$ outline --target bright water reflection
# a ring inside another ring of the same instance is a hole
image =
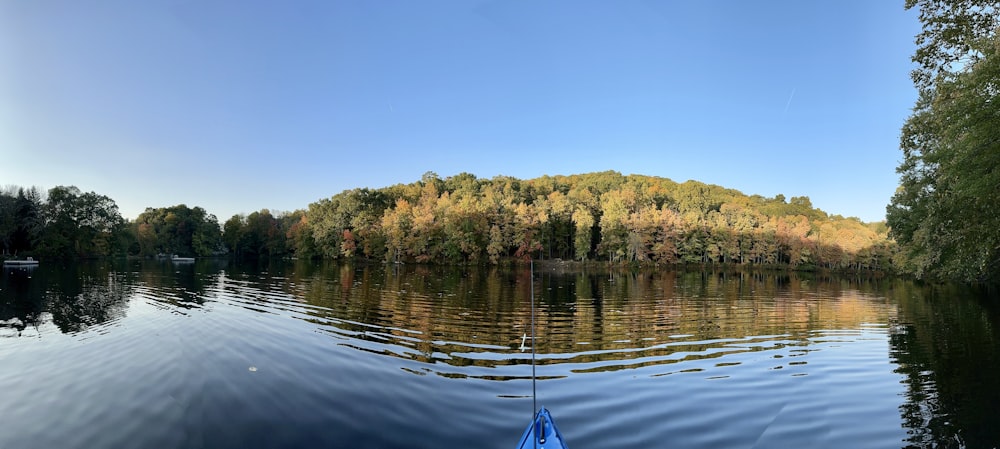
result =
[[[965,290],[921,287],[906,281],[865,281],[786,274],[571,271],[560,265],[539,266],[533,281],[528,270],[466,269],[404,266],[368,267],[302,263],[255,268],[210,261],[182,265],[150,261],[43,268],[4,273],[0,291],[0,400],[6,424],[0,431],[0,447],[511,447],[531,414],[530,353],[519,350],[530,325],[530,290],[534,284],[538,325],[539,400],[552,410],[572,447],[994,447],[1000,439],[989,420],[998,401],[996,307]]]

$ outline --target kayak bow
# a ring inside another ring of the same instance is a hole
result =
[[[545,407],[541,407],[535,415],[533,420],[525,430],[516,449],[568,449],[563,437],[556,426],[549,411]]]
[[[543,405],[538,410],[523,434],[516,449],[568,449],[563,437],[557,428],[548,410]],[[534,279],[533,260],[530,264],[531,281],[530,285],[531,309],[531,337],[532,343],[531,347],[532,353],[531,361],[532,373],[532,403],[533,407],[537,406],[535,363],[536,354],[535,349],[535,322]],[[524,345],[527,335],[522,337],[521,348],[522,352],[526,349]]]

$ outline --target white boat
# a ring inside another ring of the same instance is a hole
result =
[[[3,263],[4,266],[37,266],[40,262],[35,260],[31,257],[29,257],[24,260],[4,260]]]
[[[180,257],[176,255],[172,255],[169,259],[173,262],[183,263],[186,262],[194,262],[196,258],[192,257]]]

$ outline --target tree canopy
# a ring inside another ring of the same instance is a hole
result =
[[[150,256],[160,254],[204,257],[222,252],[221,230],[217,219],[200,207],[190,208],[183,204],[169,207],[149,208],[139,215],[133,225],[133,230],[138,246],[137,255]]]
[[[919,8],[924,30],[917,37],[918,48],[913,58],[918,65],[913,77],[920,94],[913,112],[901,130],[901,145],[904,158],[897,170],[900,175],[900,185],[887,208],[887,222],[901,249],[898,266],[919,277],[948,278],[976,282],[1000,280],[1000,204],[1000,104],[997,97],[1000,89],[1000,39],[997,35],[999,3],[994,1],[952,0],[908,0],[907,8]]]
[[[45,199],[37,188],[9,188],[0,193],[0,242],[4,253],[16,255],[21,253],[56,258],[93,257],[107,256],[117,253],[124,253],[126,243],[119,238],[125,224],[114,201],[106,196],[91,192],[82,192],[74,186],[58,186],[49,190]]]
[[[301,244],[314,254],[329,258],[365,257],[395,262],[489,263],[525,257],[661,264],[692,263],[724,263],[848,269],[888,269],[893,250],[885,226],[829,215],[813,207],[808,197],[767,198],[694,181],[677,183],[668,179],[609,171],[569,176],[549,176],[528,180],[500,176],[485,180],[466,173],[443,179],[430,172],[418,182],[379,189],[352,189],[311,204],[298,224],[296,243],[288,245],[294,253]]]

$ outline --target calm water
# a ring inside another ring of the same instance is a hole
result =
[[[956,288],[919,286],[902,280],[867,281],[782,274],[568,271],[539,266],[533,279],[528,271],[418,267],[358,267],[302,263],[253,268],[212,261],[185,264],[145,261],[55,267],[47,264],[31,271],[5,269],[0,284],[0,448],[48,448],[189,447],[512,448],[532,415],[530,352],[519,349],[530,322],[530,290],[534,286],[537,303],[538,402],[551,410],[572,448],[808,448],[1000,447],[1000,369],[997,304],[980,294]]]

